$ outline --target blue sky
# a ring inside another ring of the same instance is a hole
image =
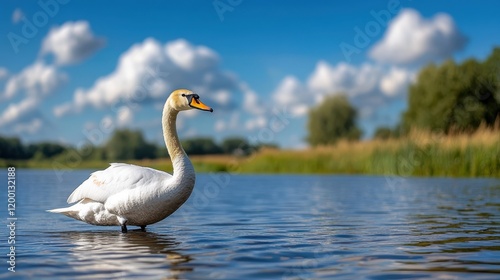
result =
[[[394,126],[406,104],[407,88],[423,65],[432,62],[438,63],[450,57],[459,61],[471,57],[483,60],[499,42],[500,18],[497,14],[500,6],[497,1],[480,1],[481,5],[468,1],[454,1],[453,5],[444,1],[251,1],[247,0],[193,1],[70,1],[42,0],[37,3],[30,1],[2,1],[0,12],[0,74],[0,135],[20,136],[26,142],[50,140],[77,145],[86,143],[101,144],[115,128],[142,129],[149,140],[161,143],[160,109],[171,90],[178,87],[194,89],[206,103],[214,107],[215,113],[193,112],[182,114],[179,120],[179,137],[209,136],[218,140],[235,135],[247,137],[252,142],[273,142],[288,148],[305,147],[307,110],[321,103],[325,95],[345,92],[359,111],[359,123],[368,138],[377,126]]]

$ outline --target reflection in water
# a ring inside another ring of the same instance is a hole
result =
[[[498,242],[500,238],[500,204],[492,201],[498,201],[500,187],[485,188],[481,194],[474,194],[474,188],[459,188],[440,193],[435,191],[427,203],[434,207],[424,207],[422,212],[415,214],[409,214],[408,218],[413,236],[412,241],[404,245],[404,249],[408,254],[425,256],[425,264],[416,262],[402,262],[406,271],[422,270],[431,271],[454,272],[500,273],[500,246]]]
[[[213,176],[200,174],[193,196],[180,210],[166,220],[150,227],[147,232],[133,231],[123,235],[115,229],[103,229],[46,213],[44,209],[57,208],[78,183],[88,177],[88,171],[73,171],[62,184],[52,171],[20,170],[18,176],[24,180],[15,198],[20,201],[17,237],[19,241],[18,268],[15,275],[0,271],[0,278],[33,279],[241,279],[413,279],[499,279],[500,269],[500,189],[498,180],[475,179],[401,178],[358,176],[230,175],[230,187],[220,188],[216,195],[204,186],[213,186]],[[0,192],[0,200],[6,201],[6,192]],[[6,180],[6,173],[0,173],[0,181]],[[6,243],[0,243],[1,252],[6,250]]]
[[[124,276],[124,275],[137,277],[152,276],[163,277],[166,279],[177,279],[182,272],[191,270],[192,268],[182,266],[191,260],[190,256],[181,254],[173,249],[179,244],[172,237],[149,232],[138,231],[130,231],[126,234],[113,231],[91,232],[68,232],[52,233],[53,237],[60,238],[73,245],[68,263],[75,270],[84,273],[91,271],[98,271],[99,273],[92,276],[98,278],[103,277],[107,278]],[[159,258],[158,255],[164,255],[164,258]]]

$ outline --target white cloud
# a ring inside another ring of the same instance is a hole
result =
[[[34,134],[40,131],[40,130],[43,126],[44,122],[41,118],[35,118],[25,123],[21,123],[17,124],[14,128],[14,130],[17,134],[26,133],[30,134]]]
[[[396,96],[401,95],[407,91],[408,86],[410,82],[414,80],[414,73],[408,70],[396,67],[392,67],[388,73],[381,79],[380,84],[380,90],[386,95],[392,97]]]
[[[284,78],[273,93],[272,96],[274,103],[280,106],[284,106],[291,115],[297,117],[306,115],[310,107],[315,105],[323,100],[326,95],[343,93],[352,98],[356,98],[362,100],[361,96],[375,95],[380,94],[379,84],[385,73],[381,67],[366,63],[360,66],[354,66],[343,62],[333,66],[323,61],[319,61],[314,70],[307,80],[307,85],[302,84],[298,79],[292,76],[288,76]]]
[[[231,93],[227,90],[220,90],[213,93],[211,94],[213,95],[212,99],[216,101],[218,104],[226,106],[228,105],[231,99]]]
[[[298,81],[298,79],[292,76],[286,76],[281,82],[273,93],[272,96],[273,100],[278,106],[282,106],[287,108],[290,113],[295,116],[302,116],[306,114],[309,106],[311,105],[313,100],[310,94],[308,89]]]
[[[16,8],[13,12],[12,17],[12,22],[15,24],[19,23],[24,16],[25,16],[23,12],[20,8]]]
[[[180,68],[186,71],[193,71],[213,68],[218,62],[218,57],[216,53],[210,49],[204,46],[195,47],[185,40],[178,40],[171,43],[165,45],[165,49],[166,55],[172,62]]]
[[[72,64],[79,62],[90,56],[104,45],[104,39],[95,37],[91,30],[88,21],[78,21],[76,22],[67,22],[62,25],[63,26],[52,28],[43,41],[41,52],[43,54],[54,54],[56,63],[61,65]]]
[[[251,130],[258,129],[265,127],[267,124],[267,118],[264,116],[257,116],[257,117],[247,120],[246,124],[245,122],[245,127],[247,130]]]
[[[9,76],[9,72],[6,68],[0,67],[0,81],[5,79]]]
[[[317,64],[315,69],[308,80],[308,86],[315,95],[317,101],[321,100],[325,94],[344,93],[350,96],[354,96],[371,93],[376,89],[383,72],[379,67],[366,63],[358,67],[344,63],[340,63],[335,66],[334,67],[323,61],[317,62]]]
[[[26,122],[27,120],[31,120],[39,115],[37,108],[40,102],[40,99],[35,97],[28,97],[18,103],[14,104],[10,104],[0,116],[0,127],[4,127],[8,125],[14,125],[18,123]]]
[[[149,37],[144,42],[133,45],[129,50],[122,54],[115,70],[107,76],[99,78],[90,89],[76,89],[72,105],[62,104],[54,109],[55,114],[61,116],[72,111],[77,111],[87,106],[102,108],[106,106],[115,106],[121,102],[132,107],[145,102],[156,101],[164,102],[170,91],[179,88],[189,87],[201,95],[204,100],[208,100],[206,104],[213,102],[218,106],[224,107],[231,103],[233,97],[230,93],[238,88],[237,80],[234,76],[219,69],[219,59],[215,52],[203,46],[194,46],[185,40],[181,39],[163,44]]]
[[[255,92],[245,83],[241,83],[239,87],[243,94],[243,109],[247,112],[253,115],[260,115],[265,114],[267,110],[266,109],[268,106],[262,102],[261,101],[258,96],[256,92]]]
[[[416,63],[445,58],[450,56],[455,52],[462,49],[465,45],[467,40],[461,33],[456,26],[452,18],[448,15],[443,13],[435,15],[432,19],[425,19],[416,11],[412,9],[403,9],[397,17],[391,21],[387,30],[382,40],[376,44],[369,52],[370,57],[380,62],[404,64]]]
[[[119,128],[123,127],[130,126],[133,119],[133,113],[131,109],[125,106],[121,106],[118,110],[117,114],[113,116],[114,115],[107,114],[103,116],[99,123],[99,126],[103,128],[103,130],[110,131],[114,130],[114,128],[119,127]],[[97,127],[98,125],[92,121],[87,121],[83,126],[85,130],[91,130]]]
[[[34,134],[40,130],[45,123],[43,116],[39,108],[44,98],[54,93],[67,82],[67,74],[59,72],[57,68],[51,65],[47,65],[40,61],[36,61],[17,74],[9,74],[6,69],[4,75],[8,76],[4,89],[3,98],[8,100],[21,93],[25,95],[24,99],[16,103],[10,103],[0,116],[0,127],[19,134],[24,133]]]
[[[74,108],[71,103],[67,103],[60,105],[53,108],[53,114],[57,117],[61,117],[68,114],[69,113],[73,110],[74,110]]]
[[[38,61],[22,70],[19,74],[13,75],[7,80],[4,92],[4,98],[9,99],[13,97],[20,92],[24,92],[31,96],[48,96],[61,87],[67,80],[67,75],[63,73],[59,72],[57,68],[51,65],[46,65],[42,62]]]
[[[215,121],[214,128],[215,131],[220,132],[227,130],[231,130],[232,131],[237,130],[241,130],[242,127],[241,122],[241,116],[240,112],[234,111],[236,112],[232,112],[229,116],[224,118],[225,119],[219,119]]]

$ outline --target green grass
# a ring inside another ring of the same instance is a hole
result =
[[[452,136],[438,135],[421,132],[412,132],[407,138],[384,140],[375,140],[359,142],[342,142],[330,147],[321,147],[300,151],[288,151],[270,150],[261,152],[242,162],[239,171],[254,173],[325,173],[395,175],[402,176],[434,176],[469,177],[500,177],[500,131],[482,129],[471,135],[456,135]]]
[[[197,172],[270,173],[311,173],[334,174],[366,174],[412,176],[484,177],[500,177],[500,130],[493,130],[481,129],[471,135],[457,135],[451,136],[431,134],[424,132],[412,132],[405,138],[397,139],[348,142],[340,142],[333,146],[318,147],[305,150],[263,150],[247,158],[239,158],[225,155],[193,156],[191,158]],[[27,168],[66,169],[102,169],[108,166],[108,162],[102,161],[78,161],[62,158],[56,160],[40,161],[33,160],[21,161],[0,160],[0,166],[13,166]],[[153,160],[135,160],[126,162],[172,172],[172,166],[169,159],[157,159]]]
[[[83,161],[74,159],[70,157],[61,156],[55,159],[49,160],[36,160],[32,159],[28,160],[10,160],[0,159],[0,167],[14,166],[18,168],[56,169],[104,169],[109,166],[109,162],[101,160],[87,160]],[[227,171],[228,166],[227,163],[233,160],[233,157],[224,155],[211,155],[209,156],[192,156],[191,159],[197,172],[218,172]],[[153,168],[170,172],[172,172],[172,165],[170,159],[166,158],[165,159],[143,160],[135,160],[119,161]]]

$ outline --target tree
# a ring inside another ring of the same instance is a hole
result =
[[[22,159],[27,157],[26,153],[25,148],[20,139],[16,137],[0,137],[0,158],[7,159]]]
[[[216,144],[212,138],[204,137],[198,137],[200,138],[195,138],[187,139],[182,141],[182,145],[187,154],[192,155],[193,155],[216,154],[221,153],[221,148]]]
[[[29,152],[30,157],[34,157],[37,159],[45,159],[52,158],[63,153],[67,150],[67,147],[57,143],[45,142],[40,142],[42,143],[30,144],[27,149]]]
[[[247,155],[251,154],[253,148],[248,142],[245,138],[239,137],[231,137],[224,139],[221,145],[222,151],[226,154],[232,154]]]
[[[156,158],[157,153],[157,149],[156,145],[146,142],[141,132],[139,131],[134,131],[126,129],[121,130],[116,130],[108,141],[104,147],[104,152],[107,158],[111,160],[143,159],[146,158]]]
[[[333,144],[340,139],[343,138],[351,140],[359,139],[361,135],[361,130],[356,126],[357,111],[349,102],[345,95],[333,95],[326,98],[318,107],[311,109],[309,113],[308,126],[309,136],[308,134],[307,141],[313,146],[320,145]]]
[[[431,64],[421,70],[418,76],[416,83],[410,86],[409,94],[408,109],[403,116],[403,127],[407,131],[413,127],[428,129],[432,131],[449,133],[455,131],[471,132],[478,128],[481,123],[492,126],[500,113],[500,80],[498,68],[500,61],[500,49],[495,49],[488,59],[483,63],[470,59],[458,64],[450,60],[439,66]]]

